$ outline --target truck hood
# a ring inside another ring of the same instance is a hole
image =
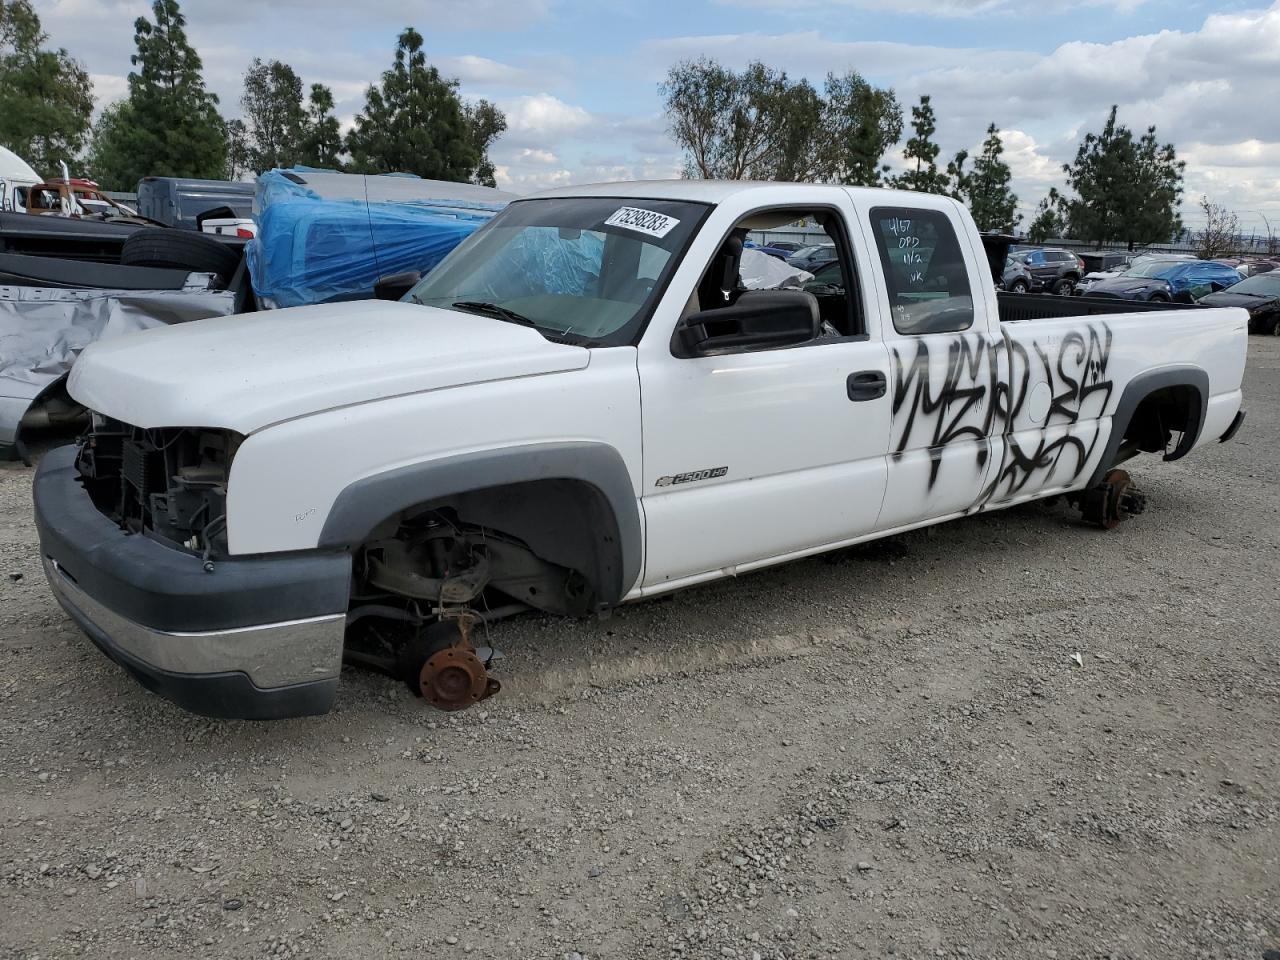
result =
[[[188,426],[226,428],[245,434],[277,422],[321,411],[396,396],[503,379],[583,369],[591,356],[586,348],[551,343],[536,330],[477,315],[399,302],[356,301],[211,318],[96,342],[86,349],[72,369],[67,389],[78,403],[114,419],[141,427]]]

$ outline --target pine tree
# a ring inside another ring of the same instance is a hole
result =
[[[0,0],[0,144],[12,150],[43,174],[52,175],[62,161],[73,162],[83,149],[89,137],[93,101],[92,84],[84,67],[63,48],[49,50],[42,47],[48,39],[29,0]]]
[[[89,164],[91,171],[108,189],[131,189],[145,175],[219,179],[226,177],[228,161],[227,129],[217,110],[218,98],[205,90],[201,60],[185,36],[185,19],[176,0],[153,0],[154,24],[141,16],[135,22],[136,53],[130,58],[135,70],[129,74],[129,94],[125,100],[105,111],[96,128]]]
[[[328,169],[341,170],[343,166],[341,159],[343,143],[339,122],[333,113],[335,102],[331,90],[322,84],[316,83],[311,86],[298,160],[301,164]]]
[[[1182,196],[1184,163],[1178,160],[1173,145],[1158,143],[1154,126],[1136,141],[1131,131],[1117,120],[1118,109],[1113,106],[1101,133],[1088,133],[1080,144],[1074,162],[1063,166],[1067,179],[1076,196],[1066,201],[1066,213],[1072,237],[1097,243],[1124,241],[1132,249],[1139,243],[1168,242],[1182,228],[1178,208]]]
[[[892,185],[898,188],[928,193],[947,194],[949,183],[947,175],[937,169],[937,158],[941,149],[932,139],[936,131],[936,120],[929,95],[922,95],[918,106],[912,108],[912,125],[915,135],[908,140],[903,154],[909,164],[907,171],[891,180]]]
[[[975,161],[971,171],[965,171],[964,167],[968,157],[967,151],[961,151],[948,166],[948,174],[953,186],[953,195],[968,206],[980,230],[1010,232],[1023,219],[1016,211],[1018,201],[1010,186],[1012,177],[1009,167],[1001,158],[1004,150],[998,127],[993,122],[988,128],[982,151]]]
[[[1042,199],[1038,206],[1036,215],[1028,228],[1028,239],[1033,243],[1043,243],[1048,240],[1062,238],[1067,235],[1067,225],[1064,213],[1065,203],[1057,188],[1050,188],[1048,195]]]
[[[499,110],[483,99],[468,110],[458,94],[458,80],[442,77],[437,68],[426,61],[422,36],[410,26],[399,35],[393,68],[383,73],[381,83],[368,87],[365,106],[347,140],[353,171],[369,173],[409,172],[433,179],[467,182],[479,178],[492,180],[494,170],[487,156],[487,148],[506,123]]]

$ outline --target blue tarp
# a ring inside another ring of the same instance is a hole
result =
[[[506,195],[493,190],[494,200],[458,196],[458,192],[482,193],[483,189],[423,180],[417,197],[390,202],[365,199],[378,190],[360,190],[361,198],[326,199],[306,184],[307,171],[274,170],[259,176],[254,208],[259,235],[245,246],[254,291],[271,306],[284,307],[370,297],[377,278],[410,270],[428,271],[456,246],[506,205]]]
[[[584,230],[573,240],[560,238],[556,227],[526,227],[506,244],[466,282],[467,299],[483,299],[501,302],[538,294],[585,295],[598,278],[603,252],[603,235]]]

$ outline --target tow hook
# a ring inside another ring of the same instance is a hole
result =
[[[455,711],[467,708],[499,692],[501,683],[487,673],[486,665],[478,655],[470,640],[473,618],[464,614],[455,618],[441,621],[435,628],[436,637],[418,675],[418,685],[423,697],[437,708],[447,711]]]
[[[1127,517],[1143,514],[1147,505],[1147,498],[1133,483],[1129,473],[1120,469],[1112,469],[1101,483],[1086,493],[1081,502],[1082,517],[1086,522],[1095,523],[1107,530],[1114,529]]]

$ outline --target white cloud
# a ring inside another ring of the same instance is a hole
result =
[[[563,169],[532,171],[524,170],[511,165],[499,164],[495,168],[495,180],[499,188],[520,194],[524,194],[553,187],[568,185],[574,182],[571,171]]]
[[[554,165],[560,162],[558,157],[553,152],[546,150],[525,148],[518,151],[515,158],[519,161],[531,164],[548,165]]]
[[[504,138],[517,143],[541,146],[561,138],[576,136],[593,126],[593,116],[582,107],[570,104],[548,93],[535,94],[500,100],[499,104],[506,114],[507,122],[507,132]]]
[[[1027,9],[1027,0],[715,0],[719,5],[740,6],[789,12],[818,10],[827,11],[834,7],[846,7],[881,13],[905,14],[951,18],[972,18],[995,15],[1012,11],[1023,12]],[[1052,14],[1069,13],[1079,8],[1104,6],[1116,12],[1129,13],[1152,0],[1038,0],[1035,6],[1035,14],[1042,18]]]
[[[664,74],[669,64],[678,60],[707,56],[730,66],[740,67],[753,60],[759,60],[797,76],[806,76],[819,83],[827,72],[841,73],[852,68],[869,77],[895,77],[919,65],[932,69],[970,65],[977,61],[998,69],[1014,69],[1034,63],[1036,55],[1023,52],[988,49],[958,48],[875,40],[846,41],[832,40],[816,29],[778,34],[754,33],[672,37],[646,43],[644,60],[656,76]]]
[[[565,74],[565,65],[561,62],[550,62],[548,58],[542,58],[533,66],[518,66],[471,54],[457,56],[441,56],[433,60],[444,75],[455,77],[465,86],[471,85],[492,89],[535,89],[564,85],[568,82]]]

